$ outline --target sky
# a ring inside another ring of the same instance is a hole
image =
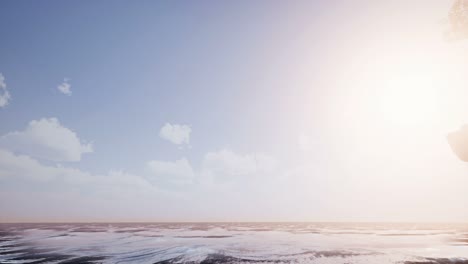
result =
[[[8,1],[0,2],[0,222],[155,221],[419,221],[467,222],[468,218],[467,204],[468,166],[456,157],[446,139],[448,134],[457,131],[468,138],[467,130],[459,129],[468,122],[468,77],[465,70],[468,65],[468,43],[464,40],[451,38],[449,12],[452,0],[378,1],[365,0],[299,1]]]

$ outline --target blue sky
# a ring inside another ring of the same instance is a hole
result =
[[[446,16],[450,1],[404,3],[400,1],[390,3],[331,1],[208,1],[186,2],[162,1],[3,1],[0,5],[0,70],[11,99],[0,111],[0,148],[4,151],[0,159],[1,208],[6,214],[1,221],[142,220],[212,221],[217,220],[423,220],[432,215],[431,204],[422,198],[444,180],[439,177],[455,169],[444,193],[452,192],[461,196],[446,198],[451,207],[443,216],[429,220],[468,220],[468,214],[458,212],[463,206],[460,185],[467,182],[466,168],[455,159],[446,144],[444,134],[466,122],[462,77],[435,102],[428,94],[413,108],[413,98],[401,99],[427,90],[397,93],[395,99],[383,99],[384,108],[380,109],[379,98],[393,98],[393,91],[407,87],[377,88],[383,86],[372,71],[391,72],[388,83],[408,81],[399,69],[418,70],[417,76],[426,76],[436,71],[452,74],[439,76],[430,83],[461,76],[443,67],[463,68],[463,44],[450,44],[441,37],[444,30],[440,23]],[[386,181],[404,194],[400,199],[383,198],[369,204],[376,194],[390,190],[381,183]],[[415,189],[424,181],[421,177],[436,178],[414,198]],[[424,156],[428,141],[430,151],[442,155]],[[63,93],[58,86],[69,84],[70,93]],[[425,69],[426,60],[442,65]],[[434,106],[448,103],[450,107],[440,111]],[[394,170],[392,175],[382,176],[389,166]],[[421,202],[423,208],[416,212],[410,209]],[[432,203],[442,198],[436,195],[427,199]],[[436,112],[449,118],[432,118]],[[420,167],[437,160],[433,167]],[[69,213],[70,206],[81,209]],[[395,207],[390,211],[382,210],[387,206]],[[37,172],[39,180],[30,175]],[[409,150],[401,153],[402,146]]]
[[[280,3],[268,5],[257,3],[218,4],[209,2],[196,4],[170,4],[166,2],[142,2],[134,6],[125,3],[90,2],[76,3],[46,2],[48,4],[4,2],[2,19],[2,35],[7,36],[2,43],[2,72],[15,87],[14,102],[1,112],[5,125],[1,127],[3,133],[25,125],[29,120],[44,117],[56,117],[63,122],[72,124],[82,137],[94,142],[101,158],[83,159],[84,168],[105,170],[110,166],[124,162],[134,168],[139,166],[138,162],[159,153],[159,157],[172,158],[181,153],[168,144],[151,139],[165,122],[189,124],[195,128],[191,138],[197,139],[191,152],[201,153],[209,149],[237,143],[248,149],[252,139],[259,144],[259,135],[252,134],[268,125],[271,109],[281,107],[282,92],[261,83],[271,79],[269,62],[285,55],[284,46],[292,45],[283,33],[294,34],[305,26],[299,21],[291,21],[289,27],[277,20],[284,8],[295,9]],[[54,88],[65,78],[70,78],[73,92],[71,97],[65,97]],[[117,140],[124,151],[131,151],[132,155],[115,155],[114,145]],[[18,20],[18,13],[29,19]],[[205,133],[214,129],[216,133]]]

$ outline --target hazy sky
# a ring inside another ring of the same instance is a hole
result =
[[[0,1],[0,221],[468,221],[468,166],[457,159],[446,142],[446,134],[468,122],[468,41],[447,41],[449,1],[374,1],[370,0],[328,1]]]

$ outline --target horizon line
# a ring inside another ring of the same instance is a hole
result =
[[[272,224],[277,223],[313,223],[336,224],[468,224],[468,221],[36,221],[25,221],[9,222],[11,221],[4,222],[0,221],[0,224],[205,224],[242,223],[268,223]]]

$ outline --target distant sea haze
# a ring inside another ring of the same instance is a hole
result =
[[[64,264],[105,263],[249,263],[388,263],[419,264],[434,263],[468,263],[468,224],[437,224],[331,223],[114,223],[86,224],[0,224],[0,263],[60,263]]]

